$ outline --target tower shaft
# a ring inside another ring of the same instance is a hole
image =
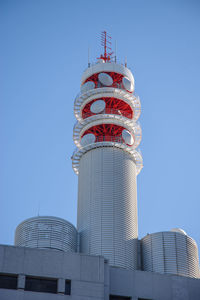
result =
[[[80,252],[96,255],[101,255],[108,259],[110,264],[114,266],[119,266],[124,268],[137,269],[137,240],[138,236],[137,219],[137,199],[136,176],[136,166],[134,161],[130,155],[121,149],[114,147],[101,147],[89,151],[83,155],[80,161],[79,172],[78,199],[78,217],[77,228],[80,235]]]

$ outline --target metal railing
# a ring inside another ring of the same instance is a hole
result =
[[[138,175],[143,167],[143,162],[141,153],[140,149],[135,150],[134,147],[129,146],[127,145],[123,142],[121,143],[117,141],[120,140],[120,137],[107,137],[114,142],[116,142],[114,145],[114,146],[122,149],[129,153],[134,159],[136,164],[136,168],[137,174]],[[79,163],[82,156],[85,153],[89,150],[99,147],[99,144],[95,142],[84,146],[80,148],[76,148],[73,153],[72,158],[72,165],[75,172],[77,175],[79,172]],[[112,146],[112,144],[109,144],[109,140],[107,143],[105,140],[105,144],[101,144],[100,142],[100,146]]]
[[[86,91],[88,92],[81,93],[81,91],[77,94],[75,98],[75,102],[77,102],[78,99],[83,96],[88,97],[94,94],[95,94],[99,93],[104,92],[102,93],[107,92],[105,93],[109,92],[113,93],[114,92],[123,93],[124,96],[126,93],[126,96],[131,97],[133,97],[136,101],[136,98],[139,98],[137,94],[135,92],[131,93],[129,93],[124,89],[117,88],[117,91],[116,88],[111,86],[112,87],[107,87],[103,86],[101,87],[96,88]]]
[[[124,87],[122,83],[113,82],[113,84],[109,86],[102,85],[99,81],[98,81],[95,87],[95,89],[98,88],[109,88],[107,87],[111,88],[115,88],[126,91],[127,93],[132,94],[133,94],[132,92],[128,92]]]
[[[108,142],[112,142],[125,143],[122,137],[120,136],[97,136],[95,142],[105,142],[103,141]]]
[[[113,59],[112,57],[110,61],[106,61],[106,63],[115,63],[120,65],[125,66],[125,64],[121,62],[115,57]],[[89,68],[95,65],[100,64],[99,61],[95,61],[97,62],[90,62],[88,63],[88,67],[85,69],[83,70],[85,71]]]
[[[131,148],[135,145],[129,146],[127,145],[123,139],[122,136],[96,136],[95,141],[93,143],[89,143],[86,145],[79,147],[79,150],[84,149],[84,148],[99,142],[111,142],[124,144],[126,146]],[[77,148],[76,148],[73,153],[72,158],[77,151]]]
[[[133,113],[129,113],[124,111],[111,108],[105,108],[102,112],[98,113],[95,114],[95,113],[90,112],[82,113],[82,118],[85,119],[94,115],[104,114],[108,114],[119,115],[127,118],[132,119],[133,115]]]

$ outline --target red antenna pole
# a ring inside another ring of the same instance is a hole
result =
[[[105,31],[104,30],[101,34],[101,44],[104,48],[104,52],[103,56],[101,53],[101,56],[97,59],[104,59],[106,61],[110,61],[111,57],[112,53],[113,54],[111,46],[112,42],[111,44],[111,36],[108,36],[107,32]],[[107,45],[109,44],[110,46]]]
[[[107,48],[106,50],[107,46],[106,41],[107,43],[106,36],[107,35],[106,31],[102,32],[104,33],[104,56],[107,57],[107,50],[106,52]]]

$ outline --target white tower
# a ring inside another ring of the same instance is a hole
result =
[[[110,57],[111,53],[107,53],[107,42],[109,38],[104,31],[102,35],[104,43],[104,54],[98,59],[97,63],[89,67],[83,74],[81,82],[81,92],[75,100],[74,110],[77,121],[74,128],[73,138],[78,149],[74,153],[72,159],[73,169],[79,177],[78,188],[78,206],[77,227],[80,238],[80,252],[95,255],[102,255],[109,260],[110,265],[133,269],[137,269],[138,228],[137,219],[137,196],[136,177],[142,167],[142,156],[135,150],[141,142],[141,128],[136,122],[140,115],[140,99],[134,95],[134,79],[130,70],[125,66],[112,61]]]

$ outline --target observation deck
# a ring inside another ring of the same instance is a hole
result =
[[[79,172],[79,163],[83,154],[92,149],[102,147],[116,147],[122,149],[130,154],[136,165],[137,175],[141,171],[143,164],[141,153],[135,150],[141,142],[142,134],[141,128],[137,121],[141,112],[141,106],[139,97],[134,94],[134,89],[135,85],[134,78],[131,72],[126,66],[112,62],[105,61],[101,58],[97,63],[87,68],[83,74],[81,81],[81,90],[75,99],[74,106],[74,113],[77,120],[73,130],[73,139],[77,148],[72,155],[72,166],[77,175]]]

